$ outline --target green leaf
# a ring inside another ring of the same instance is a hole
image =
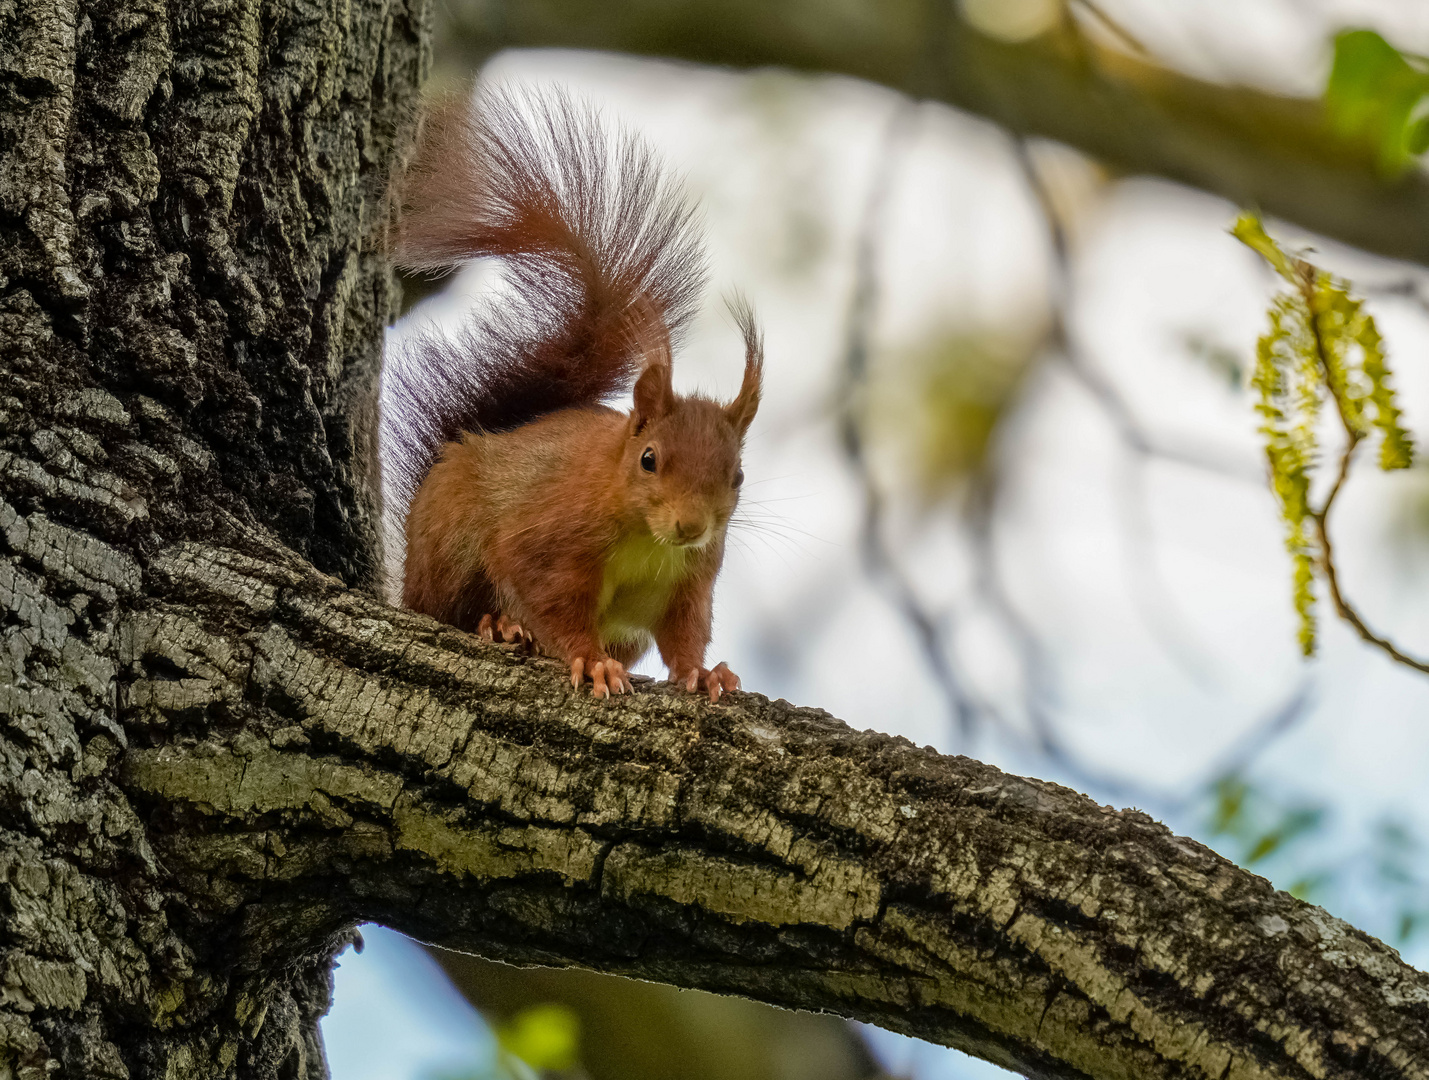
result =
[[[1244,858],[1245,865],[1250,866],[1272,853],[1279,847],[1284,838],[1278,833],[1272,832],[1261,837]]]
[[[1318,873],[1298,879],[1291,884],[1286,891],[1299,900],[1308,901],[1324,887],[1328,876],[1322,873]]]
[[[1301,835],[1318,827],[1322,820],[1323,814],[1320,808],[1298,808],[1287,812],[1278,824],[1257,839],[1243,860],[1245,865],[1252,865],[1277,851],[1283,846]]]
[[[1334,59],[1324,95],[1325,112],[1333,131],[1366,144],[1375,154],[1380,171],[1392,177],[1401,174],[1412,159],[1429,145],[1429,131],[1415,111],[1429,94],[1429,77],[1379,34],[1370,30],[1346,30],[1335,36]]]
[[[1221,778],[1215,783],[1215,807],[1211,824],[1212,833],[1218,835],[1233,831],[1240,822],[1249,790],[1249,786],[1239,776],[1229,775]]]
[[[1423,154],[1429,147],[1429,115],[1421,115],[1416,119],[1412,119],[1407,126],[1405,136],[1405,146],[1409,154],[1416,156]]]
[[[580,1025],[578,1015],[563,1005],[551,1003],[529,1007],[498,1028],[496,1033],[499,1044],[504,1051],[538,1070],[563,1070],[573,1068],[578,1060]]]

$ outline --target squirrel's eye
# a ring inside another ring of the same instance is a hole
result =
[[[656,472],[656,457],[653,447],[647,447],[643,453],[640,460],[641,467],[647,472],[652,473]]]
[[[744,479],[744,473],[742,468],[738,468],[734,476],[733,483],[733,487],[737,488],[740,487]]]

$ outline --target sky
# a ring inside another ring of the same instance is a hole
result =
[[[878,176],[888,176],[877,232],[874,378],[896,379],[908,357],[939,335],[976,332],[1030,340],[1044,325],[1058,280],[1043,219],[1007,136],[978,119],[847,79],[737,74],[601,55],[530,51],[496,57],[490,79],[566,85],[651,141],[703,207],[713,271],[705,306],[676,361],[676,387],[734,395],[742,351],[720,298],[737,288],[752,300],[767,334],[766,392],[744,456],[751,527],[735,530],[717,592],[713,659],[727,659],[751,690],[825,708],[856,728],[876,728],[1149,809],[1178,830],[1207,839],[1208,808],[1193,797],[1270,719],[1301,700],[1294,722],[1247,763],[1246,776],[1279,800],[1325,805],[1324,860],[1364,859],[1375,824],[1394,817],[1429,838],[1429,679],[1391,664],[1321,609],[1321,654],[1311,663],[1298,656],[1282,527],[1265,482],[1252,399],[1224,365],[1249,365],[1274,283],[1265,268],[1227,233],[1238,207],[1158,180],[1112,180],[1065,147],[1034,146],[1034,160],[1074,208],[1066,322],[1081,366],[1041,357],[995,442],[1001,484],[991,531],[1002,589],[1051,657],[1044,698],[1069,758],[1051,762],[1032,747],[1017,643],[983,599],[972,540],[953,506],[920,504],[896,448],[875,454],[875,472],[893,499],[883,536],[946,635],[958,674],[1007,718],[970,744],[958,730],[908,626],[860,564],[861,493],[838,448],[836,421],[859,224]],[[1399,3],[1125,1],[1101,5],[1157,54],[1196,74],[1312,94],[1324,80],[1331,28],[1376,25],[1405,48],[1429,53],[1429,7]],[[481,1024],[405,938],[371,927],[367,951],[343,956],[325,1032],[334,1080],[426,1080],[449,1058],[490,1052]],[[1333,522],[1346,586],[1379,629],[1429,655],[1429,541],[1406,523],[1429,496],[1424,471],[1384,478],[1362,461]],[[1429,440],[1429,314],[1412,300],[1374,293],[1370,303],[1388,343],[1406,421],[1423,447]],[[1375,259],[1270,221],[1271,232],[1365,287],[1426,280],[1423,271]],[[878,1032],[872,1043],[889,1065],[927,1078],[990,1076],[995,1070],[957,1054]],[[449,326],[491,295],[488,271],[473,267],[391,332],[393,348],[417,325]],[[1106,385],[1156,444],[1195,450],[1214,470],[1132,451],[1092,385]],[[1370,882],[1326,896],[1333,912],[1384,935],[1391,915]],[[1429,964],[1424,934],[1403,951],[1410,963]]]

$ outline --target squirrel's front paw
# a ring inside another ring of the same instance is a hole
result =
[[[599,698],[608,698],[613,693],[634,693],[633,685],[625,668],[619,661],[606,657],[595,659],[588,663],[585,657],[577,657],[571,663],[571,678],[573,686],[579,688],[586,677],[591,679],[593,696]]]
[[[710,670],[699,667],[692,668],[685,679],[685,688],[692,692],[703,690],[707,692],[711,703],[716,703],[723,692],[738,690],[741,684],[738,676],[733,673],[723,661]]]

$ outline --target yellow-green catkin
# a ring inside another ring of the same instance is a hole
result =
[[[1253,378],[1272,487],[1287,527],[1286,545],[1293,559],[1294,604],[1300,619],[1299,640],[1305,656],[1315,650],[1314,570],[1321,553],[1311,523],[1316,513],[1310,502],[1310,482],[1319,457],[1316,427],[1322,405],[1329,397],[1355,442],[1378,431],[1381,437],[1379,461],[1382,469],[1403,468],[1412,463],[1413,443],[1400,422],[1382,342],[1373,319],[1343,281],[1284,251],[1266,232],[1255,215],[1242,214],[1231,233],[1262,256],[1290,287],[1274,296],[1268,311],[1269,331],[1258,340]]]

